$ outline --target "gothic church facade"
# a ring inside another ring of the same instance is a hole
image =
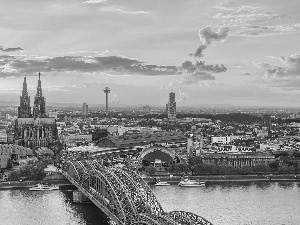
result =
[[[46,117],[46,102],[42,92],[40,74],[39,72],[39,77],[37,91],[34,100],[33,110],[31,110],[30,103],[30,96],[28,96],[26,76],[24,78],[22,94],[20,97],[20,105],[18,108],[18,117],[15,122],[14,129],[14,140],[15,144],[29,148],[48,147],[50,143],[54,143],[57,139],[56,119],[51,117]]]

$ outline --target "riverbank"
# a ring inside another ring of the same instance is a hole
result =
[[[209,175],[189,176],[190,179],[204,181],[207,183],[220,182],[245,182],[250,181],[248,182],[257,181],[266,181],[277,182],[281,181],[290,182],[288,181],[295,182],[300,182],[300,174],[294,175],[296,174],[281,174],[279,175],[269,174],[267,175]],[[181,180],[181,176],[165,176],[161,175],[159,176],[147,177],[143,178],[146,182],[151,183],[155,183],[157,179],[171,183],[177,183]]]
[[[49,180],[45,179],[47,180],[35,181],[0,181],[0,190],[14,189],[27,188],[28,188],[38,183],[42,183],[47,184],[56,185],[60,187],[62,186],[66,186],[73,185],[66,179],[55,179],[57,180],[51,179]]]
[[[216,175],[194,176],[189,176],[189,178],[195,180],[204,181],[207,183],[230,182],[256,182],[262,181],[267,182],[265,181],[274,182],[300,182],[300,174],[294,175],[296,174],[273,175],[267,175]],[[39,181],[0,181],[0,190],[13,189],[24,188],[28,188],[38,183],[45,183],[60,186],[61,189],[64,186],[73,186],[68,180],[64,178],[65,179],[47,179]],[[181,180],[181,176],[159,175],[161,176],[145,177],[142,178],[148,183],[151,184],[155,183],[157,179],[168,182],[172,184],[177,184]]]

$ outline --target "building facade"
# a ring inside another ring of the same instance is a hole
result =
[[[220,165],[224,164],[226,165],[230,165],[236,168],[251,167],[253,167],[259,165],[267,165],[270,163],[274,162],[275,159],[275,155],[265,154],[201,154],[201,159],[202,163],[207,164]]]
[[[211,143],[224,144],[229,144],[231,140],[232,139],[228,136],[220,137],[222,136],[213,136],[215,137],[211,137]]]
[[[44,96],[43,97],[42,92],[41,82],[40,75],[42,74],[38,73],[39,77],[37,91],[36,95],[34,99],[33,113],[31,115],[30,108],[30,99],[27,92],[26,76],[24,79],[22,95],[20,99],[20,106],[18,109],[18,117],[14,123],[14,143],[18,145],[31,148],[42,147],[46,147],[57,140],[57,136],[56,119],[51,117],[46,117],[46,104]]]
[[[82,114],[83,116],[87,116],[88,114],[88,106],[84,101],[82,108]]]
[[[6,130],[0,130],[0,143],[7,143],[8,141],[8,136]]]
[[[169,101],[166,105],[166,110],[168,115],[168,119],[173,120],[177,119],[176,118],[176,107],[175,94],[176,93],[172,92],[170,93],[169,94]]]
[[[272,117],[269,115],[265,114],[264,117],[264,127],[266,127],[268,131],[272,130]]]

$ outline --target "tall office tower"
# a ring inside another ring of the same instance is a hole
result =
[[[33,115],[35,118],[42,117],[46,117],[45,104],[45,99],[42,94],[42,90],[40,76],[41,74],[39,73],[38,75],[39,77],[37,91],[36,95],[34,99],[34,102]]]
[[[167,105],[166,106],[167,113],[168,115],[168,119],[173,120],[177,119],[176,118],[176,108],[175,93],[171,92],[170,94],[169,92],[169,101]]]
[[[20,96],[20,106],[18,108],[18,117],[21,118],[26,118],[31,117],[30,97],[29,95],[28,97],[27,84],[26,80],[26,76],[25,74],[23,85],[22,96]]]
[[[88,114],[88,106],[84,101],[82,108],[82,114],[83,116],[87,116]]]
[[[109,94],[111,90],[109,90],[111,89],[107,87],[104,89],[104,93],[106,94],[106,117],[108,114],[108,92]]]
[[[271,116],[270,116],[266,114],[264,116],[264,126],[267,127],[268,132],[270,130],[272,130],[272,120]]]

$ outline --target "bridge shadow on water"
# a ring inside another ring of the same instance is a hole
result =
[[[73,191],[77,190],[77,188],[73,185],[62,185],[64,186],[60,186],[60,190],[63,194],[65,198],[66,203],[70,205],[71,205],[72,209],[82,217],[85,222],[86,225],[100,225],[98,224],[105,225],[109,225],[110,223],[109,224],[110,219],[106,216],[106,214],[99,209],[95,204],[91,202],[87,203],[74,203],[73,200]]]

